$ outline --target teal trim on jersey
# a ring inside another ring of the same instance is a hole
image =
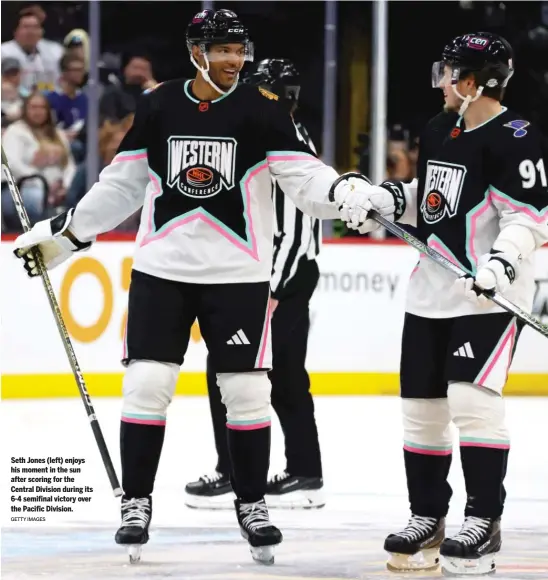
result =
[[[414,448],[418,449],[438,451],[447,451],[453,449],[453,445],[434,446],[415,443],[404,439],[404,445]]]
[[[124,151],[117,154],[115,157],[127,157],[136,155],[140,155],[147,154],[147,148],[142,148],[144,149],[132,150]]]
[[[247,184],[249,180],[253,178],[255,174],[268,167],[266,160],[262,160],[247,171],[239,182],[241,195],[244,208],[243,214],[245,225],[246,239],[242,238],[231,229],[202,207],[200,207],[180,215],[174,218],[165,224],[159,229],[156,229],[155,218],[155,202],[163,193],[162,182],[160,176],[149,167],[149,172],[157,179],[160,190],[152,201],[151,223],[149,225],[149,230],[145,237],[146,241],[159,237],[168,229],[176,227],[178,222],[186,222],[194,216],[201,215],[205,221],[220,229],[231,238],[240,243],[248,250],[250,254],[258,259],[258,256],[255,255],[258,251],[251,221],[251,216],[250,209],[247,198]]]
[[[490,205],[489,188],[485,191],[483,200],[480,202],[466,214],[466,232],[465,253],[472,268],[471,273],[475,275],[477,268],[477,260],[479,256],[474,257],[474,253],[472,249],[473,240],[476,233],[475,230],[476,228],[474,220]]]
[[[465,267],[456,257],[453,252],[449,249],[439,237],[432,233],[427,239],[427,244],[430,248],[430,240],[433,240],[435,243],[440,245],[442,249],[442,255],[447,254],[445,257],[460,267],[466,272],[470,274],[472,273],[469,268]],[[436,249],[434,246],[432,249]]]
[[[497,114],[488,119],[479,125],[473,128],[469,129],[465,129],[464,132],[468,133],[480,128],[485,125],[489,123],[496,118],[502,114],[507,111],[507,107],[503,106],[500,112]]]
[[[504,193],[492,185],[489,185],[489,189],[496,195],[501,197],[508,201],[510,206],[516,206],[521,209],[528,210],[541,218],[547,214],[548,210],[548,206],[540,210],[534,206],[517,200],[509,195]]]
[[[192,101],[198,104],[202,102],[191,95],[190,86],[193,80],[187,80],[184,86],[184,90],[187,97]],[[230,95],[234,91],[237,86],[237,81],[230,90],[225,94],[220,96],[220,97],[209,102],[213,103],[217,103]],[[209,101],[205,101],[203,102],[207,102]]]

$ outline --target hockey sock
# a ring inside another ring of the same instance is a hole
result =
[[[418,449],[417,452],[404,449],[404,458],[409,498],[412,513],[419,516],[441,518],[447,515],[450,499],[452,495],[452,489],[447,481],[452,459],[451,453],[440,455],[427,454]]]
[[[120,438],[122,473],[122,487],[127,498],[141,498],[152,494],[165,434],[165,425],[146,425],[126,422],[122,420],[121,425]]]
[[[228,423],[227,428],[228,445],[231,462],[231,483],[237,498],[246,503],[256,502],[263,499],[266,489],[270,457],[271,429],[270,425],[255,429],[245,430],[233,429]]]
[[[496,519],[502,515],[506,493],[503,482],[506,475],[509,449],[503,449],[475,446],[468,442],[461,441],[460,453],[467,494],[467,501],[465,509],[465,517],[471,516]]]

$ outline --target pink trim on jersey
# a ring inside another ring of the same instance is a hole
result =
[[[418,270],[419,270],[420,264],[421,259],[423,259],[427,255],[423,253],[420,253],[418,262],[412,271],[410,275],[410,277],[411,279]]]
[[[315,157],[309,154],[304,154],[300,155],[267,155],[267,159],[270,163],[270,160],[277,161],[302,161],[317,160]]]
[[[538,214],[535,213],[522,204],[515,204],[509,199],[505,197],[501,196],[492,189],[490,189],[489,192],[490,197],[497,200],[499,202],[508,206],[513,210],[517,212],[525,214],[536,223],[540,223],[544,221],[548,216],[548,208]]]
[[[474,241],[476,238],[477,222],[478,218],[490,208],[490,202],[491,196],[489,195],[486,199],[484,205],[475,213],[470,217],[470,231],[469,236],[470,242],[469,244],[470,254],[475,263],[476,267],[477,267],[479,260],[474,247]]]
[[[507,375],[511,362],[513,345],[515,340],[516,328],[515,323],[512,323],[506,332],[502,341],[500,345],[494,355],[487,368],[481,377],[477,381],[480,385],[484,383],[488,376],[495,366],[503,351],[509,339],[512,341],[509,356],[509,360],[507,366]]]
[[[265,428],[271,426],[271,421],[255,424],[235,424],[228,422],[226,424],[227,428],[233,430],[241,430],[245,431],[250,430],[255,430]]]
[[[148,173],[151,179],[156,188],[151,197],[148,219],[147,231],[140,244],[141,247],[165,237],[174,230],[179,227],[199,219],[211,227],[231,243],[241,250],[250,255],[254,260],[259,261],[258,251],[251,210],[251,197],[250,182],[254,178],[262,171],[268,169],[268,165],[266,161],[249,174],[243,185],[246,197],[246,212],[249,228],[251,240],[251,249],[241,242],[215,222],[203,212],[199,211],[174,222],[159,234],[152,234],[153,228],[153,218],[154,198],[162,194],[162,190],[159,182],[156,176],[151,172]]]
[[[265,356],[269,332],[271,316],[271,302],[269,298],[267,310],[265,318],[259,352],[258,360],[256,364],[256,368],[262,368]]]
[[[428,240],[428,246],[435,250],[446,258],[452,263],[456,265],[460,266],[456,260],[454,256],[447,251],[445,247],[438,242],[434,240]]]
[[[147,153],[145,152],[146,153],[141,153],[128,155],[124,155],[124,153],[121,153],[114,157],[114,158],[111,163],[114,163],[126,161],[134,161],[143,159],[147,159]]]
[[[166,426],[166,420],[160,420],[142,419],[131,417],[122,416],[121,421],[127,423],[140,424],[144,425],[157,426]]]
[[[412,447],[404,443],[403,449],[410,452],[419,454],[439,456],[447,456],[452,454],[452,449],[428,449],[422,448]]]

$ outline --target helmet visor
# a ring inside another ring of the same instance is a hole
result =
[[[202,53],[206,55],[209,62],[221,62],[229,60],[233,58],[239,58],[243,57],[245,62],[253,62],[254,58],[254,47],[253,42],[249,41],[244,42],[227,40],[226,42],[204,43],[200,43],[199,47]]]
[[[432,66],[432,88],[440,88],[451,84],[454,85],[458,82],[461,70],[459,66],[453,66],[443,61],[437,61]]]

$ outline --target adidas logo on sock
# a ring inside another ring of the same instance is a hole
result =
[[[237,333],[232,336],[226,343],[226,344],[231,345],[248,345],[251,343],[250,342],[245,334],[241,328]]]
[[[454,356],[466,358],[475,358],[469,342],[467,342],[457,350],[453,353]]]

